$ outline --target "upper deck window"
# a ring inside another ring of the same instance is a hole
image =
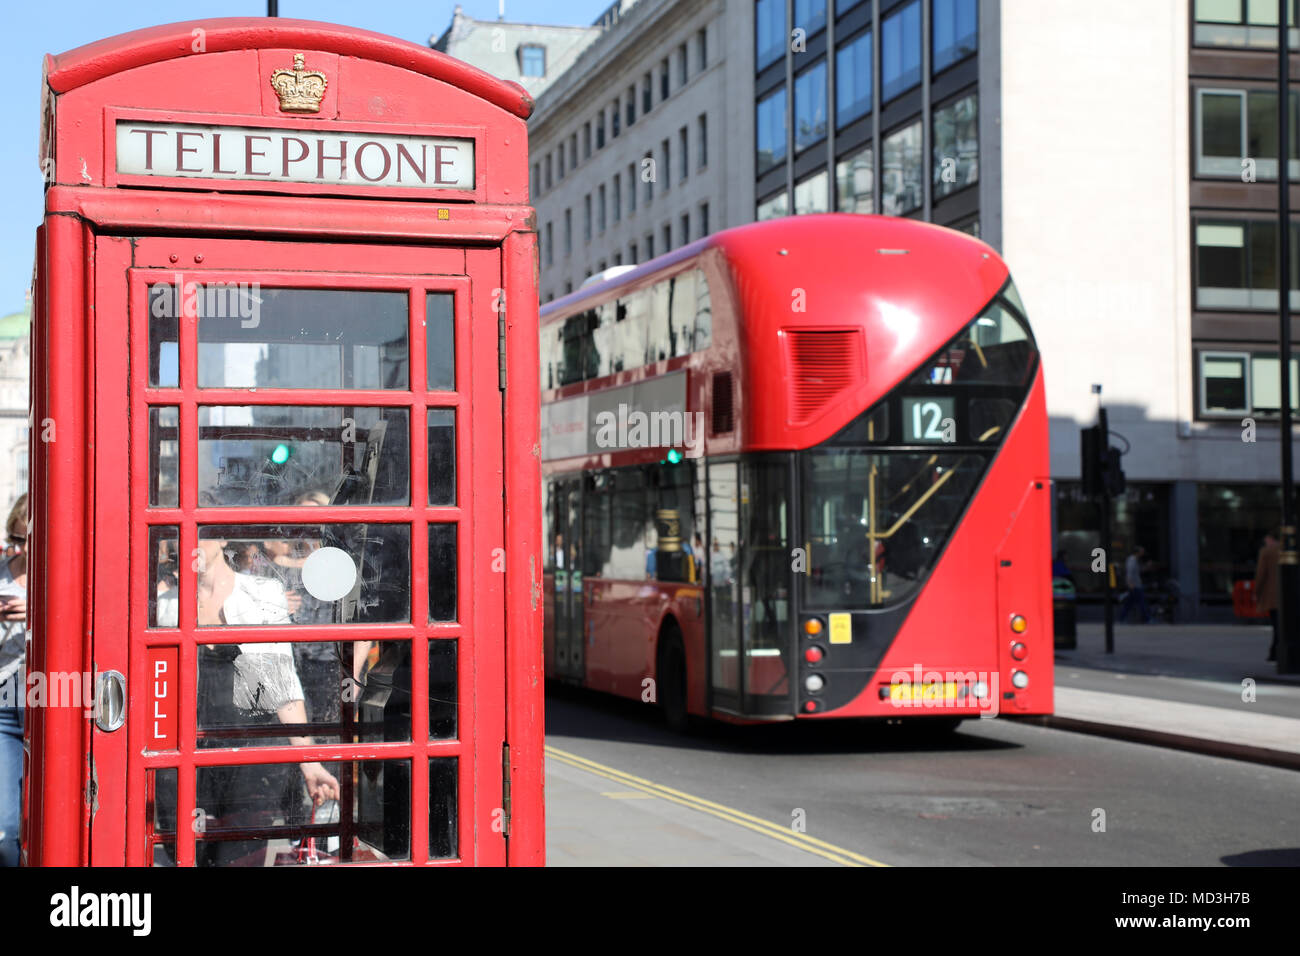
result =
[[[709,285],[702,270],[694,269],[666,278],[653,285],[591,307],[564,320],[543,327],[541,340],[542,388],[549,389],[609,375],[702,350],[710,345],[713,331]]]

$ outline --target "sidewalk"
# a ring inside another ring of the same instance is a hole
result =
[[[1054,715],[1041,721],[1049,726],[1300,770],[1300,676],[1276,675],[1276,665],[1264,661],[1272,634],[1268,627],[1231,625],[1115,625],[1115,654],[1104,654],[1104,629],[1100,623],[1079,624],[1078,649],[1056,651],[1056,695]]]

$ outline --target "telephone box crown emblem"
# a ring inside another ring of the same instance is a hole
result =
[[[269,81],[279,96],[281,112],[319,112],[321,102],[327,86],[327,78],[323,72],[306,70],[304,54],[295,53],[293,70],[278,69],[273,72]]]

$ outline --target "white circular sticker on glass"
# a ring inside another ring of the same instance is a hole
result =
[[[309,594],[321,601],[332,602],[342,598],[352,591],[357,579],[357,569],[354,561],[345,551],[334,547],[322,547],[311,554],[302,565],[302,584]]]

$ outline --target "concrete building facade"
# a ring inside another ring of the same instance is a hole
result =
[[[458,4],[454,9],[451,22],[442,34],[430,38],[429,45],[434,49],[470,63],[498,77],[520,83],[535,98],[557,78],[565,73],[585,47],[600,34],[604,27],[601,21],[591,26],[560,26],[510,22],[503,20],[477,20],[464,14]],[[617,0],[602,19],[606,23],[616,23],[619,9],[635,0]]]
[[[1188,617],[1226,613],[1235,583],[1251,576],[1264,531],[1280,519],[1276,259],[1276,23],[1276,4],[1227,0],[846,0],[638,0],[621,11],[540,96],[530,128],[533,197],[541,238],[541,299],[559,298],[604,267],[639,262],[718,229],[772,216],[829,211],[890,214],[925,219],[977,234],[1007,258],[1038,336],[1047,380],[1056,534],[1085,598],[1101,589],[1090,558],[1098,543],[1096,505],[1080,493],[1079,429],[1096,421],[1099,385],[1128,478],[1128,490],[1115,501],[1111,549],[1119,557],[1140,543],[1150,556],[1149,587],[1180,594],[1179,612]],[[1300,225],[1292,224],[1292,303],[1300,311]],[[1300,181],[1300,158],[1294,146],[1289,174]]]
[[[547,302],[577,288],[586,277],[610,267],[641,262],[707,234],[752,218],[752,109],[743,105],[751,94],[748,48],[752,25],[747,4],[719,0],[685,3],[675,0],[639,0],[582,52],[569,72],[557,79],[539,98],[529,126],[533,201],[537,208],[542,260],[541,301]]]

